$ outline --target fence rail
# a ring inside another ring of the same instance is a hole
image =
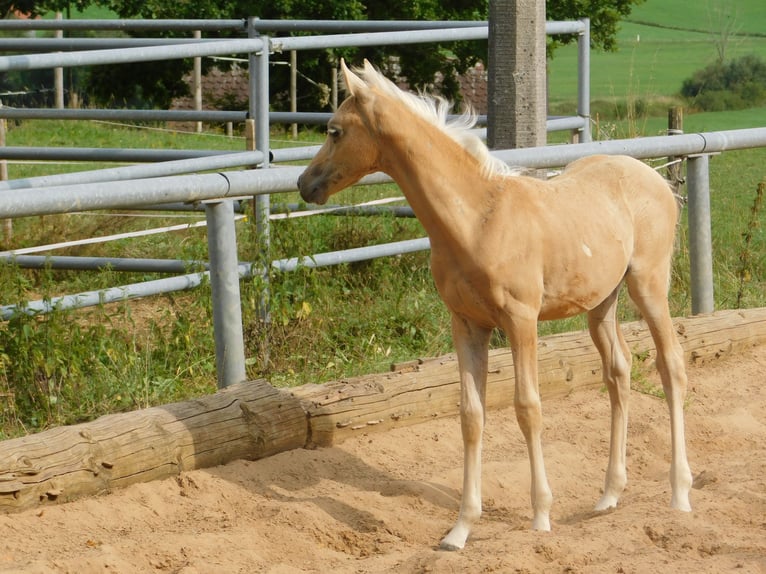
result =
[[[5,306],[0,311],[3,318],[18,312],[37,313],[56,306],[79,306],[194,287],[209,277],[213,287],[214,323],[217,353],[218,382],[223,387],[244,377],[241,316],[238,320],[239,276],[256,273],[268,279],[264,264],[236,262],[230,255],[237,252],[233,226],[233,199],[256,197],[256,220],[264,242],[268,245],[269,194],[294,191],[302,167],[271,167],[272,160],[310,156],[317,147],[294,150],[269,150],[268,50],[291,50],[487,38],[486,23],[444,23],[417,32],[369,31],[313,37],[268,38],[263,31],[292,30],[293,23],[252,20],[243,21],[108,21],[103,29],[243,30],[249,38],[171,44],[53,54],[35,54],[0,57],[0,71],[168,59],[239,52],[248,53],[250,74],[250,104],[245,121],[254,121],[255,149],[240,165],[260,164],[263,169],[200,174],[179,174],[190,167],[182,162],[200,161],[200,166],[214,160],[207,151],[200,160],[183,159],[191,156],[166,154],[175,160],[157,164],[153,171],[141,171],[140,166],[113,169],[105,178],[88,174],[85,181],[61,180],[65,185],[47,185],[48,180],[35,178],[7,184],[0,192],[0,219],[94,209],[114,209],[182,202],[204,202],[209,232],[210,270],[30,304],[23,308]],[[712,274],[707,154],[751,147],[766,147],[766,128],[752,129],[570,145],[494,152],[499,157],[510,164],[536,168],[556,167],[593,153],[624,154],[642,157],[689,156],[690,234],[693,312],[712,310]],[[588,21],[547,24],[548,33],[577,33],[579,38],[578,117],[550,119],[557,127],[580,130],[584,140],[589,140]],[[267,264],[281,270],[340,262],[428,248],[427,238],[408,242],[361,248],[344,252],[301,256]],[[33,22],[12,28],[0,21],[0,29],[75,29],[71,21]],[[390,181],[382,174],[374,174],[363,179],[362,184]],[[343,23],[317,23],[326,30],[338,31]],[[19,113],[2,108],[0,117]]]

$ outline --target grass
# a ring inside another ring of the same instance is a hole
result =
[[[649,0],[634,9],[629,21],[623,22],[617,36],[618,48],[616,52],[591,52],[591,81],[592,107],[595,112],[606,118],[623,117],[626,102],[632,100],[651,110],[648,115],[655,115],[660,109],[677,100],[682,82],[696,71],[715,61],[718,55],[717,45],[723,42],[715,20],[708,22],[706,4],[687,1],[664,2],[660,0]],[[738,1],[733,16],[739,35],[729,38],[726,44],[726,57],[730,59],[752,53],[766,60],[766,36],[763,32],[766,21],[766,7],[758,0]],[[549,102],[554,113],[573,113],[576,94],[577,48],[572,45],[557,49],[549,65]],[[679,30],[665,27],[679,22]],[[711,2],[711,11],[716,7]]]
[[[214,391],[215,375],[209,286],[197,290],[74,312],[60,312],[38,317],[20,317],[0,325],[0,438],[94,418],[101,414],[170,402]],[[271,323],[263,325],[258,318],[259,282],[243,281],[242,295],[249,377],[264,376],[280,387],[319,382],[388,369],[389,364],[452,351],[448,315],[435,290],[425,252],[390,258],[323,269],[304,269],[272,277]],[[703,33],[671,31],[632,22],[623,26],[618,54],[594,54],[592,94],[603,111],[598,118],[598,136],[612,138],[664,134],[667,110],[685,76],[712,56]],[[725,153],[711,158],[715,297],[716,308],[766,306],[766,239],[757,189],[765,175],[761,149]],[[245,149],[244,140],[214,133],[192,134],[134,128],[99,122],[63,122],[40,120],[11,124],[7,145],[32,145],[155,148]],[[324,216],[272,222],[272,259],[423,236],[421,225],[412,219]],[[15,220],[13,248],[177,223],[179,219],[123,217],[124,213],[58,215]],[[0,290],[5,304],[151,279],[160,275],[15,269],[9,266],[0,268]],[[190,261],[207,258],[205,230],[189,230],[99,245],[70,248],[60,254],[178,258]],[[711,114],[688,114],[685,118],[685,132],[710,131],[766,125],[766,108]],[[690,314],[686,223],[682,221],[671,289],[672,314]],[[551,105],[573,109],[573,74],[567,48],[560,49],[551,65]],[[10,164],[10,178],[97,168],[97,164],[24,164]],[[393,185],[351,189],[335,197],[341,202],[352,203],[400,194]],[[251,260],[259,241],[249,221],[238,223],[239,259]],[[585,328],[583,317],[540,324],[540,335]],[[658,0],[649,0],[633,16],[644,19],[662,14]],[[624,321],[636,318],[635,311],[623,295],[619,314]],[[295,193],[274,197],[272,202],[298,202]],[[314,143],[322,136],[309,132],[301,136]],[[502,336],[496,336],[493,345],[505,346]],[[761,51],[763,40],[756,38],[753,45]],[[634,44],[637,28],[642,40]]]
[[[721,0],[676,0],[669,2],[658,0],[649,0],[634,8],[628,19],[630,22],[646,24],[660,28],[694,30],[711,33],[720,31],[725,22],[729,21],[733,22],[733,30],[742,35],[764,36],[762,24],[766,17],[766,5],[760,0],[737,0],[733,2],[725,2]]]
[[[59,312],[36,318],[21,317],[0,327],[0,433],[7,435],[90,419],[103,413],[138,408],[212,392],[215,387],[209,287],[198,290],[77,312]],[[387,370],[391,363],[451,352],[448,314],[435,291],[426,252],[323,269],[304,269],[273,277],[272,322],[266,326],[258,320],[259,285],[254,281],[243,282],[242,293],[249,377],[266,376],[274,385],[289,386]],[[749,150],[716,155],[711,162],[716,308],[765,306],[766,249],[761,212],[753,212],[757,183],[764,177],[760,150]],[[272,257],[286,257],[422,236],[418,221],[411,219],[324,216],[272,222]],[[240,139],[146,131],[95,122],[70,124],[42,119],[11,128],[8,145],[31,145],[47,134],[60,141],[97,141],[104,146],[151,147],[155,140],[181,147],[242,149]],[[6,267],[0,270],[0,288],[6,304],[150,279],[157,275],[102,272],[31,271]],[[163,225],[178,220],[123,217],[117,213],[26,218],[14,221],[15,247]],[[199,229],[66,250],[70,254],[206,259],[205,231]],[[689,314],[688,258],[681,226],[682,243],[675,264],[671,301],[673,315]],[[349,203],[399,194],[394,185],[354,189],[335,197]],[[240,259],[252,258],[258,240],[249,222],[238,223]],[[585,328],[584,317],[540,324],[540,335]],[[42,166],[12,164],[11,177],[26,175]],[[623,321],[637,318],[631,304],[623,297],[620,313]],[[724,122],[747,124],[745,111],[724,118]],[[740,272],[743,248],[748,252],[746,277]],[[270,362],[264,364],[264,341],[268,341]],[[272,201],[298,201],[290,193]],[[505,346],[504,338],[497,336],[494,345]],[[747,244],[742,234],[751,231]]]

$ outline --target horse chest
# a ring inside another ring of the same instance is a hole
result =
[[[449,269],[439,269],[432,266],[433,273],[436,285],[442,299],[451,312],[461,316],[469,318],[488,327],[496,327],[496,320],[501,302],[495,294],[495,284],[486,273],[476,270],[466,270],[456,266]]]

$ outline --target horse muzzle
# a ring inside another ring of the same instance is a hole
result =
[[[298,177],[297,186],[302,199],[308,203],[314,203],[322,205],[327,201],[326,187],[323,183],[321,177],[311,176],[306,170]]]

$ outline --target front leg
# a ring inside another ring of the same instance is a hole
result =
[[[549,511],[552,505],[552,495],[548,482],[544,465],[541,436],[542,432],[542,417],[538,383],[537,346],[537,317],[525,318],[519,316],[510,322],[506,330],[510,340],[513,354],[515,377],[515,391],[514,404],[518,423],[526,441],[531,469],[531,500],[534,514],[532,528],[535,530],[550,531]]]
[[[452,333],[458,359],[461,387],[461,397],[460,410],[462,435],[464,447],[464,467],[463,490],[459,514],[456,524],[442,541],[440,547],[445,550],[457,550],[463,548],[472,526],[481,516],[481,444],[485,418],[485,404],[489,338],[492,330],[481,327],[453,314],[452,319]]]

